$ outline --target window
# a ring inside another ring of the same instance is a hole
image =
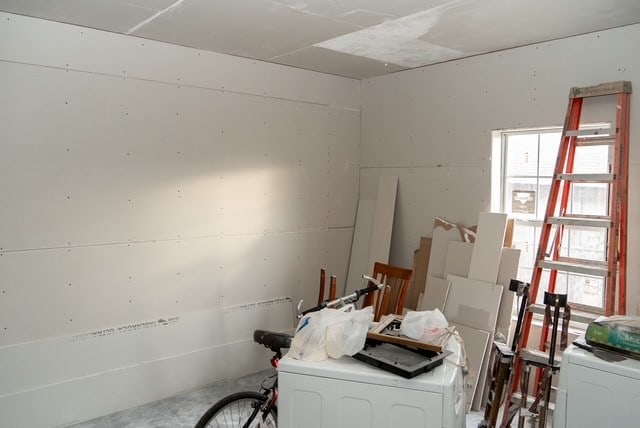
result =
[[[542,223],[545,212],[562,132],[562,128],[546,128],[503,131],[495,131],[493,137],[492,210],[506,213],[515,220],[513,240],[513,246],[521,250],[518,278],[525,281],[531,280]],[[556,283],[556,292],[567,292],[572,305],[586,311],[600,313],[604,312],[604,278],[586,275],[558,272]],[[560,252],[563,257],[601,261],[606,261],[606,245],[607,235],[605,229],[586,227],[565,228]],[[570,213],[608,215],[608,185],[596,183],[575,183],[567,206]],[[576,151],[574,173],[605,173],[609,171],[610,148],[606,146],[588,146]],[[544,270],[536,302],[542,302],[542,296],[548,285],[549,272]],[[590,127],[604,125],[596,124]]]

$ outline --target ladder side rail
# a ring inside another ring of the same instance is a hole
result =
[[[605,284],[604,295],[604,307],[606,316],[612,316],[615,312],[616,284],[617,271],[616,267],[619,253],[619,236],[621,205],[619,199],[619,186],[621,170],[620,163],[622,159],[620,151],[622,147],[621,132],[621,115],[619,109],[616,118],[616,133],[613,158],[610,164],[611,172],[614,178],[609,186],[609,201],[608,208],[609,214],[612,219],[612,225],[607,234],[606,260],[608,268],[607,276],[604,279]],[[617,98],[619,103],[619,95]]]
[[[628,202],[629,160],[629,154],[630,104],[630,99],[631,87],[627,91],[619,95],[620,105],[624,114],[622,121],[621,132],[622,143],[621,154],[623,151],[623,169],[624,173],[621,177],[622,188],[620,190],[623,200],[620,217],[620,234],[619,273],[619,297],[618,314],[622,315],[626,315],[627,304],[626,306],[627,252]]]
[[[620,93],[617,97],[616,132],[612,170],[615,178],[612,183],[609,210],[613,221],[613,225],[608,234],[608,241],[607,262],[610,267],[606,283],[605,314],[609,316],[615,313],[624,314],[626,310],[626,235],[628,180],[628,135],[629,93]],[[617,275],[620,275],[618,286],[618,304],[616,313],[616,291]]]

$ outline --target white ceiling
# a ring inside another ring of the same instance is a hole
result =
[[[528,44],[632,24],[640,22],[640,0],[0,0],[0,11],[42,18],[190,47],[261,60],[359,79]]]

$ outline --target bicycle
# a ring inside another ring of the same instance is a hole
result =
[[[195,428],[235,428],[277,428],[278,375],[277,371],[262,382],[259,391],[242,391],[231,394],[218,401],[204,413],[195,426]],[[274,354],[270,361],[272,367],[277,369],[279,361],[283,356],[282,349],[289,348],[293,337],[287,334],[262,330],[254,330],[253,341],[271,350]],[[365,288],[357,290],[352,294],[337,299],[324,301],[319,305],[304,311],[300,312],[302,301],[298,304],[298,318],[310,313],[329,307],[333,308],[356,302],[363,296],[374,291],[381,290],[385,285],[374,278],[364,275],[362,276],[372,284]]]

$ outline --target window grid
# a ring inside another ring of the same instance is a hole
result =
[[[507,131],[501,132],[500,157],[500,205],[501,211],[507,213],[515,219],[513,247],[522,249],[518,277],[526,282],[531,280],[540,235],[561,136],[561,128]],[[604,305],[604,278],[558,272],[555,291],[568,293],[570,302],[580,309],[591,312],[602,313]],[[561,254],[572,257],[604,261],[603,242],[606,242],[606,233],[588,228],[577,228],[565,229],[561,245]],[[593,200],[601,203],[607,200],[606,189],[595,186],[576,186],[573,191],[569,209],[577,209],[582,205],[594,205]],[[523,200],[528,197],[533,192],[534,203],[533,212],[518,212],[513,209],[514,200],[521,192]],[[549,271],[543,271],[538,294],[536,301],[541,302],[544,291],[548,286]],[[593,159],[600,159],[605,168],[608,162],[608,155],[604,159],[601,152]],[[587,170],[591,172],[602,165],[591,165],[587,164]],[[608,203],[604,203],[603,216],[608,209]],[[530,162],[535,162],[535,167],[531,168]]]

